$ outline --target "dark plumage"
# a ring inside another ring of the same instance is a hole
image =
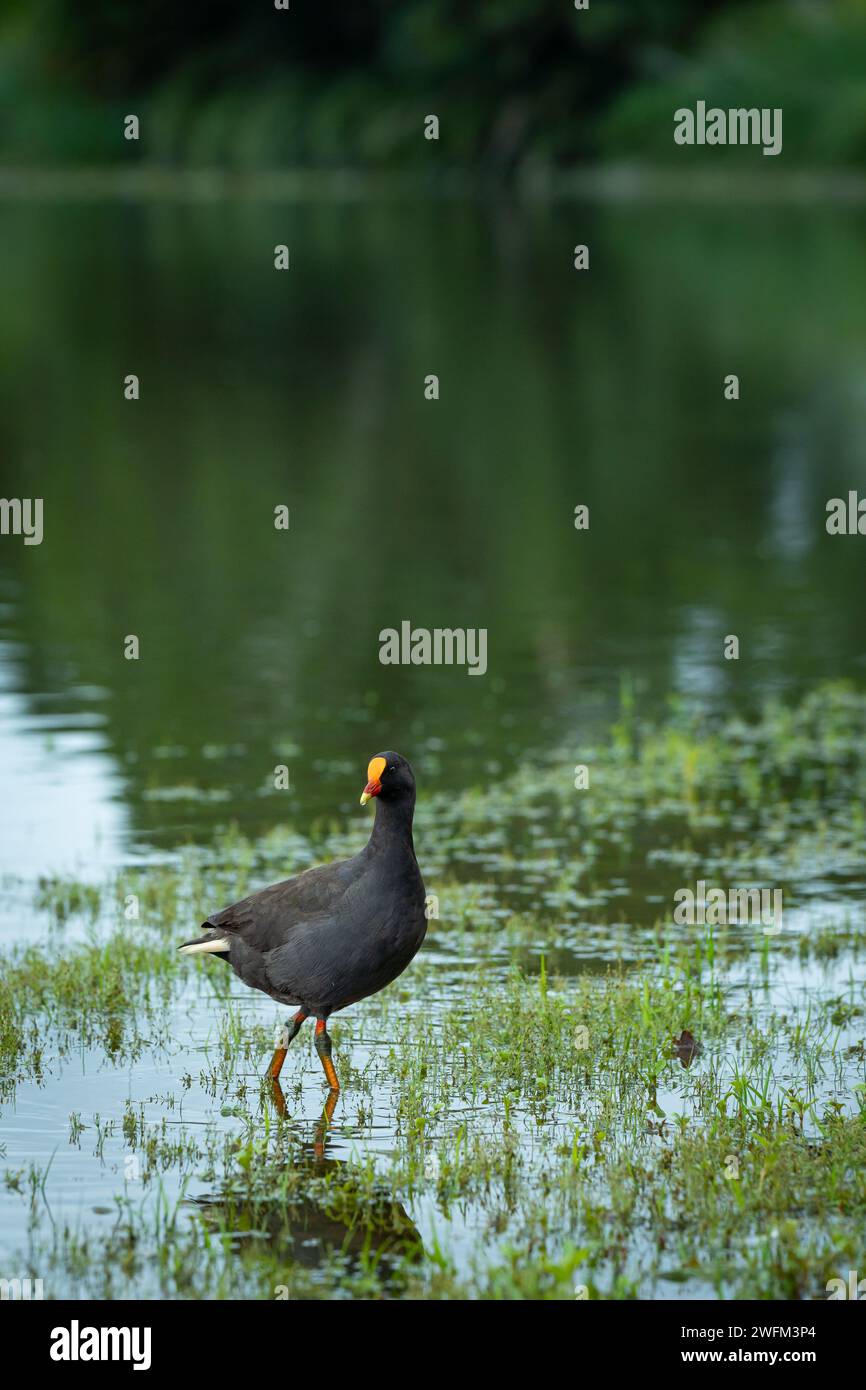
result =
[[[269,1072],[277,1077],[288,1045],[308,1015],[316,1017],[316,1045],[332,1090],[339,1086],[330,1058],[330,1044],[325,1025],[330,1014],[382,989],[404,970],[420,948],[426,934],[425,890],[414,852],[412,829],[416,785],[409,762],[393,751],[371,758],[362,804],[376,797],[376,817],[368,845],[353,858],[316,868],[266,888],[210,916],[202,925],[207,935],[178,948],[185,952],[223,954],[241,980],[284,1004],[300,1007],[276,1052]]]

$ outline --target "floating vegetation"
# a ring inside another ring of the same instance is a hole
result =
[[[179,932],[248,889],[357,848],[364,826],[287,829],[253,843],[232,828],[159,864],[128,867],[105,885],[42,880],[35,902],[47,925],[44,939],[0,959],[0,1074],[4,1108],[36,1106],[51,1118],[48,1147],[29,1151],[10,1133],[1,1200],[5,1264],[43,1277],[48,1296],[477,1298],[824,1297],[827,1281],[862,1265],[866,1207],[866,967],[861,896],[866,699],[843,685],[825,686],[793,709],[773,704],[752,722],[715,723],[675,706],[660,725],[640,722],[628,700],[606,745],[540,760],[509,779],[421,805],[416,841],[436,906],[425,951],[393,986],[332,1020],[335,1059],[345,1089],[328,1115],[319,1070],[305,1046],[291,1049],[278,1087],[260,1080],[281,1010],[244,990],[218,960],[192,963],[177,956]],[[750,925],[674,924],[673,890],[694,880],[694,862],[708,882],[783,886],[785,922],[777,936]],[[574,762],[589,767],[589,787],[575,790]]]

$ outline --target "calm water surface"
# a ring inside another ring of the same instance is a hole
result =
[[[252,834],[286,818],[286,795],[273,791],[273,765],[288,764],[300,818],[349,811],[368,752],[395,745],[414,759],[423,787],[457,787],[505,772],[530,749],[580,740],[616,706],[624,673],[651,702],[675,693],[749,707],[770,690],[866,671],[862,560],[856,541],[825,536],[825,500],[866,483],[866,278],[861,274],[862,212],[740,207],[479,207],[453,203],[316,205],[140,203],[6,204],[4,214],[0,483],[3,495],[45,497],[45,542],[38,548],[4,537],[0,549],[0,752],[4,867],[35,872],[199,840],[230,818]],[[406,618],[419,626],[487,627],[490,669],[484,679],[446,668],[381,667],[378,632]],[[292,269],[281,276],[271,268],[275,243],[291,244]],[[575,241],[591,245],[590,273],[570,269]],[[730,371],[740,375],[740,402],[724,402],[721,382]],[[133,370],[141,379],[141,401],[125,402],[121,382]],[[719,658],[727,632],[741,637],[740,663]],[[576,504],[590,505],[590,532],[573,530]],[[442,399],[425,402],[423,379],[438,373]],[[142,641],[138,663],[122,659],[128,632]],[[276,505],[291,507],[290,531],[273,529]]]

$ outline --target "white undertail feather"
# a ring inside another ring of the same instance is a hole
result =
[[[224,953],[230,951],[230,943],[228,939],[216,937],[210,939],[188,943],[179,948],[180,953],[188,954],[209,953]]]

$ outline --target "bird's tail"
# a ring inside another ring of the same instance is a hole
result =
[[[211,953],[227,953],[230,949],[230,942],[227,938],[211,934],[183,944],[178,948],[181,953],[188,954]]]

